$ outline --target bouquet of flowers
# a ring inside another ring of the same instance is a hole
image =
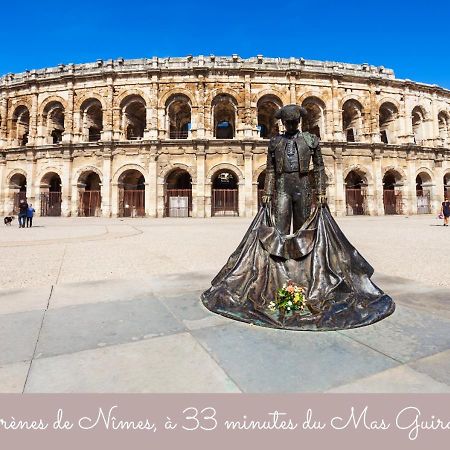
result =
[[[269,302],[269,309],[273,311],[279,310],[280,312],[285,313],[304,310],[305,306],[306,306],[305,289],[291,281],[289,281],[276,291],[275,301]]]

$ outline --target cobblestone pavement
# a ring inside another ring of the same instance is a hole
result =
[[[375,282],[396,300],[397,309],[394,315],[373,326],[341,332],[316,333],[279,331],[242,324],[212,314],[200,305],[199,296],[239,242],[250,220],[241,218],[175,219],[36,218],[36,228],[2,227],[0,233],[1,268],[0,275],[0,392],[450,392],[450,257],[444,252],[450,241],[450,230],[432,216],[417,217],[345,217],[337,220],[349,239],[376,269]]]

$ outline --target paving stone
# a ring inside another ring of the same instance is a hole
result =
[[[22,289],[10,289],[0,290],[0,315],[5,314],[9,314],[34,310],[45,310],[51,293],[51,286],[46,287],[41,287]]]
[[[192,333],[213,356],[220,365],[244,392],[318,392],[392,367],[398,364],[391,359],[333,332],[326,333],[310,332],[293,332],[269,329],[233,322],[227,325],[193,331]]]
[[[138,300],[80,305],[49,310],[45,319],[37,349],[37,357],[45,357],[123,343],[184,331],[184,326],[172,316],[168,310],[156,299],[141,299]]]
[[[414,370],[408,366],[402,365],[365,378],[360,379],[354,382],[330,389],[328,392],[341,393],[431,393],[450,393],[450,386],[440,382],[427,375]]]
[[[19,362],[15,363],[6,365],[0,367],[0,393],[22,393],[29,368],[30,362]]]
[[[36,360],[33,363],[25,392],[59,392],[71,393],[75,392],[144,393],[203,393],[240,392],[237,387],[199,344],[187,332],[163,337],[132,343]]]
[[[436,354],[413,362],[408,365],[418,372],[424,373],[430,376],[434,379],[443,383],[450,385],[450,350]]]
[[[43,311],[28,311],[19,313],[0,315],[0,365],[23,361],[31,360],[42,322]]]
[[[450,347],[450,320],[428,312],[407,307],[403,305],[398,305],[393,315],[377,323],[370,326],[339,332],[393,358],[401,362],[409,362],[446,350]]]
[[[105,303],[118,301],[149,300],[156,299],[147,283],[145,283],[135,280],[122,280],[114,279],[109,280],[85,281],[81,283],[67,283],[54,286],[50,303],[50,309],[67,306],[81,305],[93,303]]]

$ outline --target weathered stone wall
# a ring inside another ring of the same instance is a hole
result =
[[[261,137],[262,130],[281,125],[270,122],[270,112],[282,105],[296,103],[309,108],[311,130],[320,133],[328,180],[328,199],[332,211],[339,215],[349,213],[346,198],[346,177],[352,171],[360,175],[365,198],[365,214],[384,214],[383,178],[387,172],[395,176],[395,192],[400,194],[401,213],[417,214],[417,176],[421,176],[423,192],[429,195],[432,213],[437,211],[444,194],[445,184],[450,184],[450,91],[434,86],[396,79],[391,70],[374,66],[260,57],[242,59],[234,55],[230,57],[200,57],[103,61],[90,64],[62,66],[1,77],[0,82],[0,214],[9,214],[13,209],[14,194],[25,189],[29,202],[38,205],[40,194],[49,190],[49,173],[56,173],[61,179],[62,215],[77,215],[79,211],[79,192],[83,185],[80,180],[88,171],[97,173],[101,182],[101,213],[105,216],[120,214],[122,176],[126,170],[138,170],[145,178],[145,214],[151,217],[162,217],[165,212],[165,187],[167,176],[175,169],[188,170],[192,180],[192,216],[203,217],[211,216],[212,180],[219,170],[230,170],[238,179],[239,215],[250,216],[257,211],[258,177],[265,168],[267,140]],[[221,120],[232,129],[232,139],[225,139],[218,136]],[[140,136],[131,135],[141,126]],[[25,185],[16,181],[25,177]]]

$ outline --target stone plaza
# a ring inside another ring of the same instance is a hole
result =
[[[258,327],[236,322],[211,313],[201,304],[200,295],[240,241],[251,220],[246,217],[183,218],[116,218],[36,217],[34,228],[2,227],[0,234],[2,261],[0,268],[0,392],[7,392],[293,392],[450,392],[450,296],[449,259],[444,249],[450,238],[450,231],[433,215],[409,216],[356,216],[336,219],[350,241],[375,268],[374,281],[397,302],[394,315],[372,326],[340,332],[291,332]]]

